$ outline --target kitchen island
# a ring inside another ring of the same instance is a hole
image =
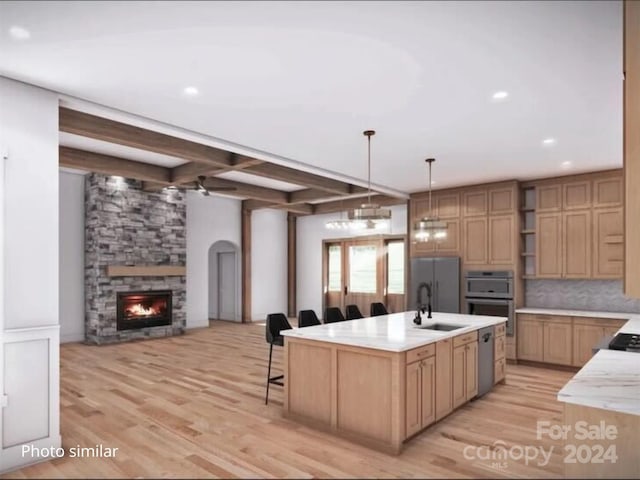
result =
[[[424,319],[423,326],[434,323],[445,328],[458,327],[450,331],[418,328],[413,323],[414,311],[282,331],[285,338],[284,374],[285,378],[284,415],[315,428],[322,429],[386,452],[399,453],[405,441],[478,395],[478,330],[490,326],[495,340],[489,367],[494,371],[492,384],[503,381],[505,370],[505,317],[434,313],[431,320]]]

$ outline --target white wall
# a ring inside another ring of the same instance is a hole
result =
[[[267,314],[281,312],[287,314],[287,247],[288,243],[287,228],[287,212],[282,210],[269,209],[257,210],[252,212],[251,287],[252,309],[252,320],[257,321],[265,319]]]
[[[59,210],[60,218],[59,251],[60,269],[59,273],[60,289],[59,303],[60,327],[60,337],[61,343],[83,341],[85,337],[84,257],[85,249],[84,241],[85,237],[85,203],[84,174],[71,173],[60,170],[59,177]]]
[[[357,236],[354,232],[346,231],[330,230],[325,227],[325,223],[330,220],[340,218],[340,213],[332,214],[316,215],[299,217],[297,221],[297,310],[314,309],[320,318],[322,314],[322,240]],[[390,234],[407,234],[407,205],[398,205],[391,207],[392,214]],[[368,232],[362,232],[365,236]],[[346,218],[346,213],[342,216]]]
[[[37,448],[60,447],[59,426],[59,282],[58,259],[59,252],[58,167],[58,94],[0,77],[0,146],[9,153],[3,165],[5,175],[0,190],[4,205],[4,218],[0,230],[4,235],[4,248],[0,254],[4,259],[4,273],[0,325],[0,391],[8,397],[0,417],[0,471],[8,470],[39,459],[21,456],[21,444],[32,444]]]
[[[209,276],[208,252],[211,245],[220,240],[225,240],[237,245],[239,252],[241,244],[241,201],[217,196],[206,197],[196,192],[188,191],[187,197],[187,328],[203,327],[208,326]],[[236,311],[240,322],[241,308],[241,297],[239,293]],[[238,292],[240,292],[240,274],[238,274]]]

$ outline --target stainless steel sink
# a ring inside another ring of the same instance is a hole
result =
[[[442,331],[450,331],[467,327],[467,325],[459,325],[443,323],[428,323],[430,324],[417,325],[416,328],[433,330]]]

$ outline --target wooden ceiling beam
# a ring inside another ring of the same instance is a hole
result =
[[[223,193],[253,199],[262,200],[273,203],[282,204],[287,202],[287,192],[277,190],[220,178],[214,177],[208,177],[203,183],[205,188],[226,187],[233,187],[236,189]]]
[[[259,200],[246,200],[243,204],[248,210],[257,210],[267,208],[285,210],[300,215],[309,215],[314,213],[314,206],[310,204],[275,204],[271,202]]]
[[[171,170],[165,167],[129,160],[68,147],[59,146],[59,162],[60,166],[110,175],[114,175],[146,181],[165,183],[170,180]]]
[[[366,191],[364,188],[340,181],[305,172],[287,167],[270,163],[266,163],[248,168],[244,172],[276,180],[284,181],[290,183],[307,187],[335,193],[342,195],[346,195]]]
[[[227,151],[180,138],[78,111],[60,107],[59,112],[59,127],[60,131],[161,154],[200,163],[224,167],[232,166],[232,161]]]
[[[339,212],[359,207],[362,203],[367,203],[367,197],[358,197],[360,198],[355,198],[330,202],[315,204],[314,213],[316,214],[331,213]],[[371,202],[383,206],[390,206],[408,203],[406,199],[397,198],[384,195],[373,195],[371,198]]]

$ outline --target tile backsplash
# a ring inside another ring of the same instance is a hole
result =
[[[640,299],[627,298],[623,294],[622,280],[565,280],[541,279],[539,280],[525,280],[525,306],[530,307],[566,309],[640,313]]]

